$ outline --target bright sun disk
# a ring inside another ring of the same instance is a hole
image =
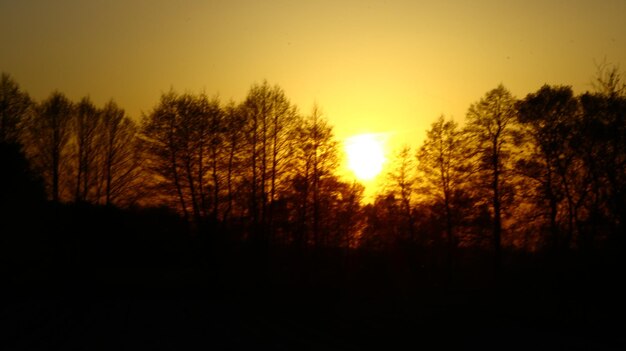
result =
[[[375,134],[362,134],[345,139],[345,147],[348,159],[348,167],[358,179],[366,181],[375,178],[382,170],[385,160],[383,141]]]

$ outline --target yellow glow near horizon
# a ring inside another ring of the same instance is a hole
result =
[[[348,167],[360,181],[368,181],[374,179],[382,170],[386,160],[384,150],[384,142],[375,134],[360,134],[346,139],[345,144],[345,148],[348,159]]]
[[[348,137],[364,131],[398,130],[386,148],[405,142],[416,149],[433,122],[441,113],[462,123],[468,107],[501,82],[519,99],[547,84],[569,85],[578,93],[585,93],[594,74],[594,61],[626,66],[626,27],[623,22],[626,1],[574,1],[563,7],[563,1],[551,0],[534,2],[470,1],[275,1],[111,1],[65,1],[65,6],[51,1],[0,1],[0,41],[4,50],[0,56],[0,70],[9,73],[34,100],[44,100],[53,90],[59,90],[75,101],[89,95],[96,105],[102,105],[112,98],[137,122],[158,103],[161,93],[173,90],[219,96],[223,103],[244,101],[252,84],[265,80],[282,88],[289,99],[303,111],[309,111],[313,102],[319,103],[338,137]]]

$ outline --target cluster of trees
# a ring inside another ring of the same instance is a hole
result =
[[[499,263],[503,246],[528,250],[547,249],[555,252],[575,248],[586,252],[602,245],[622,247],[626,209],[626,88],[616,67],[603,67],[598,72],[596,90],[576,96],[570,87],[546,85],[518,101],[501,84],[469,108],[464,128],[443,116],[433,123],[422,146],[414,153],[407,147],[398,153],[388,179],[388,189],[366,208],[371,214],[365,228],[365,239],[369,245],[389,245],[390,241],[423,240],[453,251],[460,246],[484,247],[493,251]],[[417,232],[422,238],[411,237]]]
[[[126,206],[137,202],[138,197],[137,186],[140,182],[140,155],[137,141],[138,127],[113,100],[98,109],[86,96],[77,103],[70,101],[63,93],[53,92],[45,101],[35,102],[6,74],[2,74],[0,85],[0,143],[21,143],[33,170],[41,176],[50,199],[54,201],[70,201],[109,205]]]
[[[280,87],[263,82],[252,86],[244,102],[223,104],[216,98],[209,98],[203,94],[180,94],[174,91],[163,94],[155,107],[137,125],[112,100],[99,109],[87,97],[76,103],[56,91],[41,103],[33,102],[8,75],[3,74],[0,91],[2,122],[0,129],[3,143],[21,143],[33,169],[43,178],[50,201],[83,202],[121,207],[136,206],[166,206],[181,214],[190,225],[194,233],[206,231],[219,225],[220,230],[262,244],[290,244],[300,246],[354,246],[359,229],[357,220],[363,194],[362,185],[345,183],[336,175],[340,157],[339,143],[335,140],[331,127],[316,105],[308,116],[301,115]]]
[[[345,182],[336,175],[342,153],[330,125],[316,105],[308,115],[302,115],[280,87],[263,83],[253,85],[243,102],[224,104],[203,94],[167,92],[138,125],[113,101],[97,108],[87,97],[75,103],[56,91],[42,102],[33,102],[8,75],[3,74],[0,89],[0,142],[21,144],[33,169],[43,178],[49,199],[119,206],[162,205],[177,211],[192,226],[192,232],[205,233],[211,228],[259,243],[319,247],[351,247],[442,246],[452,254],[459,247],[484,247],[493,251],[498,262],[503,247],[559,250],[573,248],[590,249],[601,243],[621,243],[626,219],[626,88],[616,67],[600,68],[595,91],[576,96],[569,86],[544,86],[519,101],[501,84],[469,108],[464,127],[442,116],[433,123],[422,146],[415,150],[406,147],[398,152],[387,178],[387,185],[371,204],[363,204],[363,185]]]
[[[215,98],[211,99],[204,95],[178,94],[172,91],[163,95],[155,108],[143,118],[140,137],[145,155],[144,167],[150,175],[147,180],[155,201],[165,203],[178,210],[194,226],[221,224],[223,229],[230,229],[260,243],[277,243],[307,246],[350,245],[349,239],[357,232],[349,218],[355,217],[360,205],[363,190],[360,186],[343,183],[336,175],[339,157],[338,142],[333,138],[332,128],[316,106],[308,116],[302,116],[280,88],[264,83],[252,86],[245,100],[239,104],[231,103],[224,106]]]

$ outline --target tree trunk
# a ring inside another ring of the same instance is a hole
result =
[[[212,177],[214,185],[213,194],[213,202],[212,217],[214,221],[217,221],[219,217],[218,215],[219,209],[219,194],[220,188],[218,175],[217,152],[217,147],[213,145],[212,156],[213,161],[212,168]]]
[[[493,145],[492,169],[493,173],[493,182],[492,186],[493,194],[493,199],[492,203],[494,212],[493,229],[494,257],[494,261],[496,278],[498,278],[500,274],[502,261],[501,244],[501,234],[502,230],[501,223],[501,216],[500,183],[499,154],[497,146],[498,144],[498,139],[496,138]]]

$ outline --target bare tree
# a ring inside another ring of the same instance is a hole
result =
[[[531,138],[531,153],[519,163],[521,173],[533,180],[538,187],[541,194],[540,203],[547,203],[550,233],[551,241],[553,248],[558,248],[560,232],[559,217],[562,199],[566,199],[567,223],[568,237],[571,237],[578,217],[575,178],[581,175],[582,170],[575,171],[575,155],[572,151],[571,144],[578,112],[578,103],[570,87],[552,87],[545,85],[535,93],[530,94],[518,104],[518,119],[524,127],[524,134]],[[583,195],[587,191],[583,191],[578,194]]]
[[[142,128],[142,136],[148,157],[147,166],[155,176],[158,185],[167,189],[165,198],[176,198],[181,212],[186,219],[198,224],[209,215],[216,221],[219,217],[219,210],[221,202],[223,172],[222,168],[224,125],[224,114],[217,99],[210,100],[203,94],[199,95],[185,94],[179,95],[172,91],[162,96],[160,102],[150,114],[144,117]]]
[[[96,170],[94,170],[97,161],[98,149],[98,136],[100,124],[100,114],[98,110],[86,96],[77,104],[73,122],[73,144],[75,156],[75,190],[74,201],[84,201],[88,199],[89,193],[93,186],[96,177],[93,176]]]
[[[617,67],[604,64],[598,69],[596,91],[586,93],[579,97],[581,109],[581,122],[576,131],[576,143],[572,145],[576,154],[581,156],[586,170],[591,178],[591,190],[592,198],[587,206],[590,213],[592,232],[598,231],[603,227],[609,226],[604,231],[610,235],[611,240],[621,240],[626,221],[626,92],[622,75]],[[587,237],[587,246],[591,244],[591,237]]]
[[[134,203],[140,195],[139,188],[140,167],[141,161],[137,136],[138,130],[136,125],[115,102],[111,100],[104,107],[101,112],[100,133],[100,187],[101,191],[98,202],[107,205],[113,205],[124,206]]]
[[[165,200],[176,199],[179,209],[186,221],[190,218],[187,204],[188,198],[184,192],[182,162],[182,145],[179,137],[180,117],[177,112],[176,107],[178,97],[174,90],[162,95],[158,104],[149,115],[144,116],[142,123],[141,136],[146,154],[146,167],[154,176],[154,187],[160,189],[160,197]]]
[[[273,208],[280,190],[287,188],[289,181],[288,165],[290,164],[293,154],[293,135],[297,119],[296,109],[291,104],[280,87],[276,86],[271,87],[266,81],[259,85],[253,85],[241,108],[246,117],[246,143],[248,147],[247,155],[249,172],[247,182],[250,186],[250,200],[249,213],[252,218],[253,230],[257,232],[257,239],[267,242],[273,226],[274,212]]]
[[[224,140],[226,153],[224,156],[224,160],[226,171],[226,207],[223,214],[223,218],[226,222],[233,214],[236,203],[237,195],[240,191],[236,189],[238,185],[242,185],[242,161],[245,138],[244,130],[245,122],[245,115],[240,107],[231,103],[224,108]],[[244,209],[241,209],[237,213],[239,217]]]
[[[52,200],[57,201],[61,200],[62,196],[60,187],[62,174],[62,167],[66,162],[67,148],[71,133],[71,122],[74,111],[73,104],[62,93],[53,92],[48,98],[35,107],[35,111],[28,122],[28,155],[43,176],[48,191]]]
[[[3,72],[0,77],[0,142],[9,143],[16,143],[20,141],[22,124],[32,104],[30,99],[27,93],[22,91],[17,83],[13,80],[11,76]]]
[[[298,135],[298,146],[297,153],[298,157],[296,178],[294,183],[297,194],[296,198],[298,202],[299,214],[299,228],[298,239],[299,245],[306,245],[310,242],[317,246],[324,245],[324,238],[322,238],[323,222],[328,222],[324,217],[324,205],[334,188],[332,184],[336,183],[334,172],[338,166],[338,145],[333,136],[332,128],[323,116],[319,107],[315,104],[310,115],[302,120]]]
[[[516,115],[515,100],[511,94],[502,84],[498,87],[488,92],[479,102],[472,104],[468,111],[466,131],[472,142],[472,146],[476,152],[476,166],[479,185],[489,192],[493,228],[492,232],[495,257],[496,272],[498,272],[501,265],[501,246],[503,209],[510,193],[505,190],[511,174],[509,161],[518,135],[515,128]]]
[[[202,124],[206,124],[206,140],[201,142],[207,145],[208,157],[210,165],[210,174],[212,189],[212,203],[211,216],[216,222],[220,217],[220,207],[222,200],[221,196],[224,179],[222,168],[224,155],[224,144],[226,124],[224,111],[221,109],[219,100],[215,99],[203,103],[205,111],[200,115],[204,116]],[[201,184],[205,182],[200,182],[201,192],[204,199],[204,190]],[[204,156],[200,154],[199,158],[201,163]],[[198,173],[204,173],[201,168]],[[234,147],[237,147],[236,142]]]
[[[442,205],[444,214],[445,232],[446,239],[449,250],[454,250],[458,243],[457,233],[455,233],[460,211],[458,201],[468,176],[469,170],[466,163],[467,153],[464,136],[454,121],[447,120],[441,115],[437,121],[433,123],[427,133],[427,137],[417,154],[419,175],[423,193],[428,195],[429,200]]]
[[[605,61],[602,62],[596,65],[596,74],[592,83],[592,85],[597,93],[612,98],[626,96],[626,82],[624,82],[619,66],[611,64]]]
[[[388,173],[387,177],[391,184],[391,192],[400,200],[402,213],[405,218],[405,230],[410,241],[415,241],[415,233],[413,213],[413,199],[415,190],[416,174],[415,175],[416,167],[413,153],[410,146],[406,145],[398,151],[392,164],[394,168]]]

